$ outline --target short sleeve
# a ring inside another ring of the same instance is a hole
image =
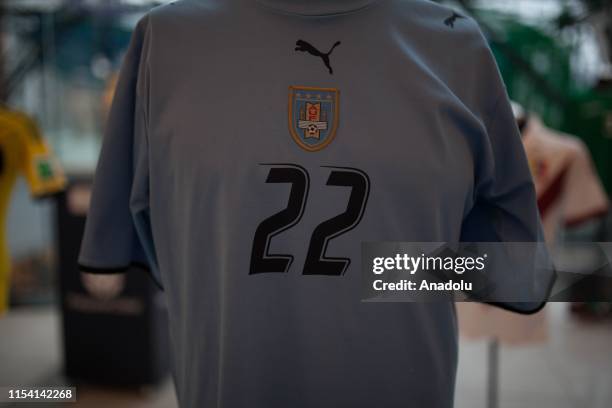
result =
[[[66,181],[63,171],[51,148],[43,138],[37,125],[32,119],[23,115],[22,120],[24,132],[21,136],[23,157],[21,161],[22,165],[22,171],[30,190],[31,195],[36,198],[40,198],[58,193],[64,189]]]
[[[484,120],[486,132],[486,140],[479,147],[475,155],[474,196],[473,206],[463,221],[461,237],[462,242],[480,242],[535,243],[532,254],[520,254],[510,255],[515,257],[534,256],[533,264],[550,265],[550,268],[528,268],[511,272],[515,276],[505,276],[499,281],[491,283],[495,285],[516,285],[521,293],[516,294],[517,299],[534,299],[533,303],[520,302],[516,303],[500,302],[493,305],[521,313],[533,313],[543,306],[554,281],[555,273],[546,250],[538,209],[535,189],[518,129],[507,95],[500,79],[498,86],[500,92],[489,114]],[[522,259],[521,264],[527,263]]]
[[[146,16],[138,24],[133,34],[121,68],[106,127],[101,151],[94,178],[92,195],[79,257],[79,265],[82,271],[96,273],[109,273],[122,272],[135,264],[155,272],[155,257],[148,219],[149,209],[149,181],[147,119],[148,93],[148,35],[148,20]]]
[[[485,125],[488,140],[479,149],[476,156],[475,169],[474,206],[463,224],[462,241],[485,242],[536,242],[543,241],[539,216],[535,189],[520,136],[508,99],[503,95],[498,98],[491,116],[486,118]]]

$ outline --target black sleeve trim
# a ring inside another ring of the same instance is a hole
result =
[[[128,269],[132,268],[136,268],[144,270],[149,276],[157,287],[161,290],[164,290],[163,286],[153,274],[149,266],[143,263],[139,262],[133,262],[125,266],[119,267],[107,268],[93,267],[85,265],[79,263],[78,266],[79,271],[87,273],[98,274],[102,275],[105,274],[116,274],[125,273]]]
[[[514,308],[506,304],[498,302],[485,302],[486,304],[511,312],[523,315],[532,315],[542,310],[546,305],[548,301],[543,301],[538,307],[529,310],[525,310]],[[516,302],[519,303],[521,302]]]
[[[547,291],[546,300],[545,300],[535,308],[527,310],[518,309],[510,306],[504,303],[498,302],[485,302],[486,304],[497,307],[504,310],[515,313],[523,315],[532,315],[539,312],[545,307],[550,296],[555,283],[557,278],[557,274],[556,269],[553,269],[553,276],[550,283]],[[521,303],[520,301],[515,303]],[[529,303],[528,301],[523,303]]]

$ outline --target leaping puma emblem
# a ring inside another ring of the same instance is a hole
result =
[[[333,74],[333,70],[331,66],[329,57],[334,49],[336,47],[342,43],[339,41],[335,42],[331,48],[327,53],[322,53],[311,44],[303,40],[297,40],[296,43],[295,51],[306,52],[314,56],[319,57],[322,59],[325,65],[328,69],[330,74]]]
[[[445,25],[450,26],[448,27],[454,28],[454,25],[457,19],[464,19],[465,17],[455,12],[453,12],[453,14],[451,16],[444,20]]]

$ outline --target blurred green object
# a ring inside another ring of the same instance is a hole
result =
[[[584,91],[573,96],[562,128],[566,132],[580,136],[584,140],[592,154],[596,167],[609,195],[612,190],[612,91],[609,87],[607,91],[594,89]]]
[[[579,78],[572,68],[572,59],[579,64],[589,63],[577,57],[580,38],[567,35],[567,30],[589,26],[588,13],[603,9],[604,0],[585,1],[586,16],[575,16],[568,10],[566,2],[559,0],[560,12],[555,18],[545,19],[531,16],[528,23],[517,14],[502,12],[491,4],[482,1],[450,0],[441,2],[457,7],[470,14],[479,23],[491,46],[511,98],[522,105],[526,109],[539,115],[549,127],[577,136],[585,142],[593,157],[596,168],[609,195],[612,191],[612,85],[603,82],[590,84]]]
[[[513,17],[503,15],[495,11],[475,11],[479,21],[483,21],[486,26],[486,32],[492,49],[497,61],[511,98],[520,103],[528,110],[538,113],[550,127],[561,129],[571,96],[574,92],[570,69],[570,51],[556,44],[554,39],[546,35],[540,30],[517,21]]]
[[[573,76],[570,63],[572,52],[571,46],[565,45],[542,28],[516,21],[516,17],[505,15],[495,11],[474,9],[472,12],[485,29],[511,98],[521,104],[528,110],[540,115],[548,126],[579,137],[586,143],[592,155],[598,172],[608,193],[612,192],[612,104],[612,87],[587,87]]]

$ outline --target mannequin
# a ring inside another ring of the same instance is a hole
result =
[[[145,262],[163,284],[168,305],[175,382],[180,405],[187,407],[386,407],[405,406],[444,408],[452,407],[457,357],[456,319],[453,302],[409,303],[361,302],[360,258],[362,241],[452,242],[461,237],[478,243],[493,235],[502,240],[538,241],[541,232],[527,162],[507,98],[493,55],[474,20],[456,17],[453,10],[430,1],[185,1],[156,8],[139,22],[121,70],[96,175],[79,261],[82,270],[97,273],[121,273],[134,262]]]

